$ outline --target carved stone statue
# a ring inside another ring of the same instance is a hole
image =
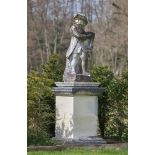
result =
[[[93,47],[93,43],[95,36],[96,35],[92,32],[86,32],[84,29],[88,22],[86,17],[84,14],[78,13],[74,16],[73,20],[73,24],[70,29],[71,37],[71,39],[69,47],[66,54],[66,67],[64,73],[64,77],[63,75],[64,82],[83,81],[91,81],[91,77],[89,73],[86,71],[88,58],[88,53],[92,51]]]

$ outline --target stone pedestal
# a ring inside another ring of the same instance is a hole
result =
[[[103,92],[103,88],[99,87],[100,83],[92,82],[56,82],[56,86],[53,90],[56,96],[56,126],[55,130],[56,138],[59,139],[68,139],[77,140],[82,139],[80,138],[86,139],[90,137],[96,137],[98,132],[98,95],[99,95]]]

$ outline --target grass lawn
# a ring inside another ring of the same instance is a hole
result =
[[[101,148],[103,149],[99,148],[92,149],[80,148],[75,148],[73,149],[68,149],[61,151],[40,151],[32,152],[28,152],[28,155],[126,155],[128,154],[128,150],[126,149],[116,148],[116,149],[114,148],[110,148],[112,149],[108,148],[109,149],[105,148],[107,149]]]

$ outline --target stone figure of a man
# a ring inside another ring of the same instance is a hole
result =
[[[81,74],[86,76],[90,76],[90,75],[86,70],[86,64],[88,56],[88,52],[90,52],[91,51],[93,47],[93,43],[95,35],[93,32],[86,32],[84,29],[88,22],[86,16],[83,14],[79,13],[75,15],[73,19],[73,24],[70,29],[71,37],[71,39],[69,47],[66,54],[66,66],[64,74],[64,79],[71,75],[77,75]]]

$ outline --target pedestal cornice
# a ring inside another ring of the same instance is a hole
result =
[[[104,89],[103,87],[99,87],[100,85],[100,83],[96,82],[57,82],[55,83],[57,87],[54,87],[53,90],[54,94],[58,96],[60,95],[63,96],[67,95],[68,96],[77,95],[81,95],[96,96],[101,95],[103,93]]]

